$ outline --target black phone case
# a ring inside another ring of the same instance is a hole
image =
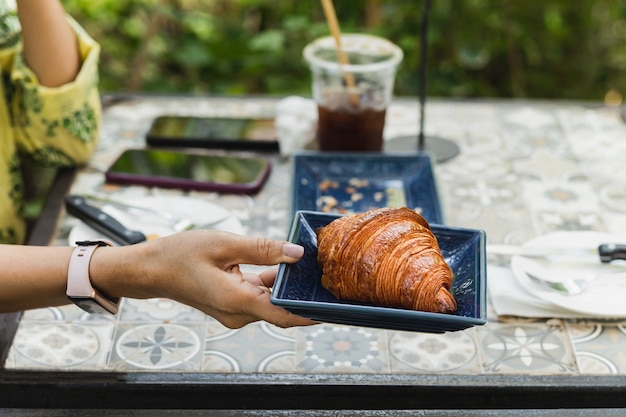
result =
[[[147,145],[155,147],[182,148],[216,149],[229,150],[275,152],[279,152],[279,145],[278,141],[243,140],[239,141],[227,140],[222,140],[214,138],[208,139],[169,138],[146,135],[146,141]]]
[[[153,134],[153,128],[155,121],[146,134],[146,145],[156,147],[181,148],[219,149],[226,150],[244,150],[271,152],[278,152],[280,148],[278,140],[252,140],[244,139],[238,140],[214,138],[195,139],[180,137],[166,137]]]
[[[105,173],[105,181],[111,183],[141,185],[149,187],[176,188],[186,190],[213,191],[223,193],[232,193],[255,194],[259,191],[267,180],[271,171],[272,164],[269,160],[265,160],[265,167],[256,178],[254,181],[240,184],[228,184],[222,183],[170,177],[122,172],[115,172],[108,169]]]

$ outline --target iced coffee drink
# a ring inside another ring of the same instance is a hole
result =
[[[342,46],[349,60],[349,65],[340,65],[337,56],[335,40],[331,37],[321,38],[308,45],[303,52],[312,72],[312,85],[313,95],[318,105],[318,120],[317,143],[320,151],[381,151],[383,147],[383,132],[387,107],[391,100],[396,69],[402,58],[402,51],[392,43],[384,39],[368,35],[358,34],[343,34],[342,39]],[[346,73],[352,76],[352,85],[348,85]]]

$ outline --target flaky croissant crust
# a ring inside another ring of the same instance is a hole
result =
[[[427,221],[416,212],[405,207],[375,209],[367,212],[342,217],[317,230],[318,242],[318,262],[322,269],[322,285],[337,298],[369,303],[377,305],[432,312],[451,313],[456,311],[456,302],[450,291],[454,274],[441,254],[438,243]]]

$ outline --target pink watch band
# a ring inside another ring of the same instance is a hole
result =
[[[91,283],[89,273],[89,266],[91,258],[96,249],[101,246],[111,246],[110,242],[100,241],[88,242],[77,242],[78,246],[74,250],[71,256],[68,271],[67,288],[66,293],[70,300],[86,311],[91,312],[108,312],[114,314],[118,311],[119,298],[113,299],[107,297],[94,288]]]

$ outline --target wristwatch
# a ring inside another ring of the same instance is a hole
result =
[[[92,255],[96,249],[102,246],[113,246],[110,242],[102,240],[103,241],[80,241],[76,242],[77,246],[74,250],[71,256],[68,269],[67,289],[66,293],[69,299],[79,307],[89,313],[109,314],[113,314],[117,313],[120,299],[109,297],[100,292],[92,286],[89,275],[89,265]]]

